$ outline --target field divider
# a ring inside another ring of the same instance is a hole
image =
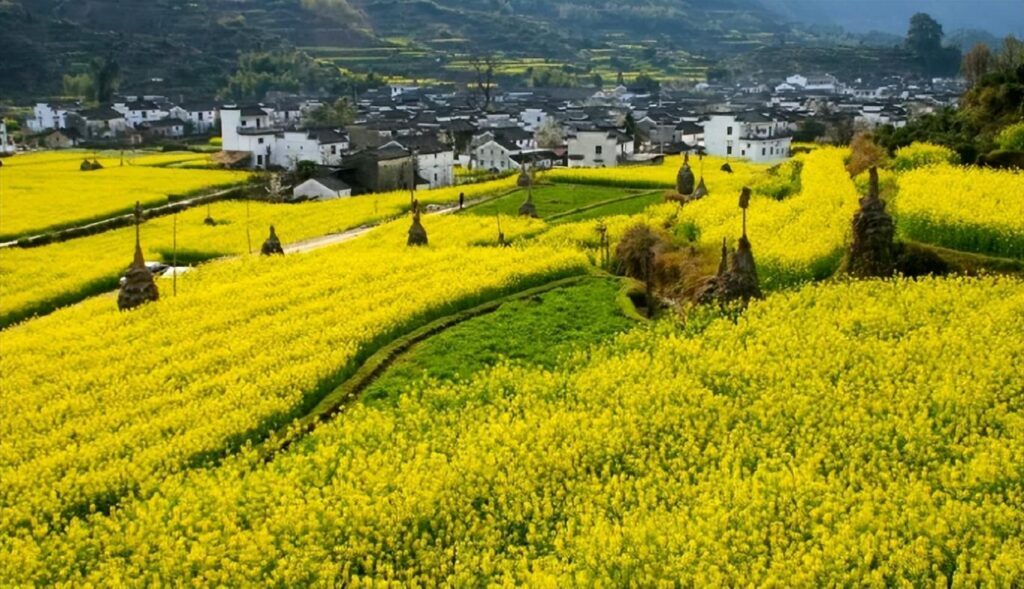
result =
[[[286,451],[292,444],[313,431],[320,424],[328,421],[339,413],[351,402],[357,399],[365,389],[387,370],[397,359],[415,345],[465,321],[497,311],[503,305],[561,288],[577,285],[598,275],[594,272],[556,279],[544,284],[502,296],[474,307],[439,318],[395,339],[369,356],[351,376],[323,398],[308,412],[270,435],[258,451],[265,462],[272,460],[277,454]]]
[[[22,322],[49,314],[61,308],[79,303],[94,296],[116,292],[120,275],[104,277],[86,285],[76,292],[63,294],[34,304],[29,307],[0,316],[0,331]],[[305,253],[358,238],[384,224],[397,220],[408,214],[408,209],[396,215],[382,218],[338,232],[305,239],[283,245],[286,254]],[[440,209],[426,211],[426,215],[441,215],[459,212],[457,204],[442,204]],[[511,189],[470,201],[474,205],[506,196],[519,189]],[[227,254],[212,256],[201,263],[208,263],[241,257],[249,254]],[[126,215],[128,227],[134,223],[134,216]],[[0,246],[4,247],[18,244],[11,242]],[[34,246],[41,246],[47,244],[39,243]],[[229,190],[242,190],[237,187]],[[195,204],[206,204],[205,201]],[[124,226],[119,225],[110,229]]]
[[[542,220],[550,221],[609,205],[641,198],[656,194],[661,190],[648,190],[635,193],[624,196],[591,203],[587,205],[573,209],[554,214]]]

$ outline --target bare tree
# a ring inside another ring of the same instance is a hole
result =
[[[469,61],[475,72],[475,83],[477,91],[482,95],[484,103],[483,109],[488,110],[492,102],[493,91],[495,87],[494,80],[494,75],[497,64],[497,58],[492,54],[488,54],[483,56],[478,55],[471,57]]]
[[[961,68],[964,76],[968,82],[972,87],[978,83],[984,76],[992,70],[994,63],[994,57],[988,46],[983,43],[977,43],[963,58]]]

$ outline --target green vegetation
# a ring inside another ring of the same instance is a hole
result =
[[[962,65],[965,75],[974,84],[962,98],[960,110],[950,108],[914,120],[898,130],[890,126],[880,127],[875,134],[875,140],[891,152],[915,142],[922,142],[942,144],[956,151],[964,163],[976,163],[999,146],[997,139],[1006,128],[1024,121],[1024,42],[1011,36],[1003,40],[1003,46],[997,51],[982,46],[976,47],[967,54]]]
[[[592,278],[582,283],[505,304],[493,313],[468,320],[416,345],[396,362],[366,390],[364,398],[372,402],[394,398],[400,393],[426,380],[460,381],[503,360],[550,369],[555,367],[570,354],[630,328],[636,323],[622,314],[617,303],[620,284],[616,279]]]
[[[567,184],[539,185],[533,189],[533,200],[537,208],[538,215],[543,218],[574,210],[592,204],[623,197],[637,192],[613,187]],[[527,197],[526,190],[518,190],[501,198],[495,199],[467,209],[467,213],[485,216],[500,214],[514,216],[518,215],[519,207]]]
[[[547,219],[553,223],[570,223],[620,215],[633,215],[642,212],[649,206],[663,202],[664,195],[660,192],[641,193],[634,196],[616,199],[609,202],[599,203]]]

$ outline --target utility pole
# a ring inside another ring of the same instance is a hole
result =
[[[176,298],[177,290],[177,275],[178,271],[177,258],[177,241],[176,237],[177,227],[177,219],[178,215],[176,211],[173,216],[172,225],[172,285],[172,293]]]

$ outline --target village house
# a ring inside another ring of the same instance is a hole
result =
[[[15,153],[17,149],[12,136],[9,136],[7,127],[5,122],[0,117],[0,155],[10,155]]]
[[[616,128],[600,128],[586,129],[582,128],[577,130],[567,139],[568,157],[568,164],[569,168],[588,167],[616,167],[634,153],[634,139]]]
[[[94,108],[80,111],[71,119],[77,119],[81,123],[74,126],[83,132],[84,136],[90,139],[111,139],[119,137],[125,134],[129,128],[128,123],[122,114],[116,111],[109,106],[101,106]]]
[[[137,100],[131,101],[114,102],[112,108],[123,115],[131,127],[139,128],[142,124],[160,120],[166,118],[170,112],[155,102],[147,100]]]
[[[218,107],[215,102],[195,101],[189,101],[175,106],[169,109],[170,116],[177,118],[187,123],[186,131],[188,134],[205,135],[213,131],[218,121]]]
[[[300,161],[310,162],[320,165],[337,165],[341,163],[343,153],[349,150],[350,144],[347,134],[337,129],[323,128],[325,129],[291,130],[281,130],[274,132],[270,150],[270,164],[276,166],[287,169],[294,169]]]
[[[33,111],[33,116],[26,121],[26,126],[31,133],[41,133],[48,130],[57,129],[64,129],[67,125],[67,114],[81,111],[81,107],[78,103],[66,104],[40,102],[35,105]]]
[[[297,200],[330,200],[338,198],[349,197],[353,194],[350,186],[342,180],[330,173],[326,173],[312,177],[297,185],[293,190],[293,197]]]
[[[452,148],[441,143],[435,136],[427,134],[404,137],[386,144],[381,148],[396,148],[411,151],[415,157],[418,176],[427,182],[430,188],[436,188],[454,185],[454,168],[455,154]]]
[[[518,169],[518,164],[513,158],[524,151],[519,146],[503,138],[499,139],[492,138],[476,146],[472,153],[472,168],[496,172],[501,172]]]
[[[359,194],[400,190],[409,190],[411,181],[415,183],[416,189],[421,190],[429,188],[429,182],[418,175],[414,169],[414,156],[410,151],[393,145],[385,147],[363,150],[345,157],[336,175],[352,188],[352,194]]]
[[[149,121],[140,124],[138,128],[144,131],[144,133],[150,137],[165,138],[180,138],[186,136],[186,122],[174,117],[169,116],[159,120]]]
[[[792,137],[788,122],[780,118],[756,111],[712,114],[704,125],[704,142],[706,153],[716,156],[744,158],[756,163],[779,161],[789,157]]]

